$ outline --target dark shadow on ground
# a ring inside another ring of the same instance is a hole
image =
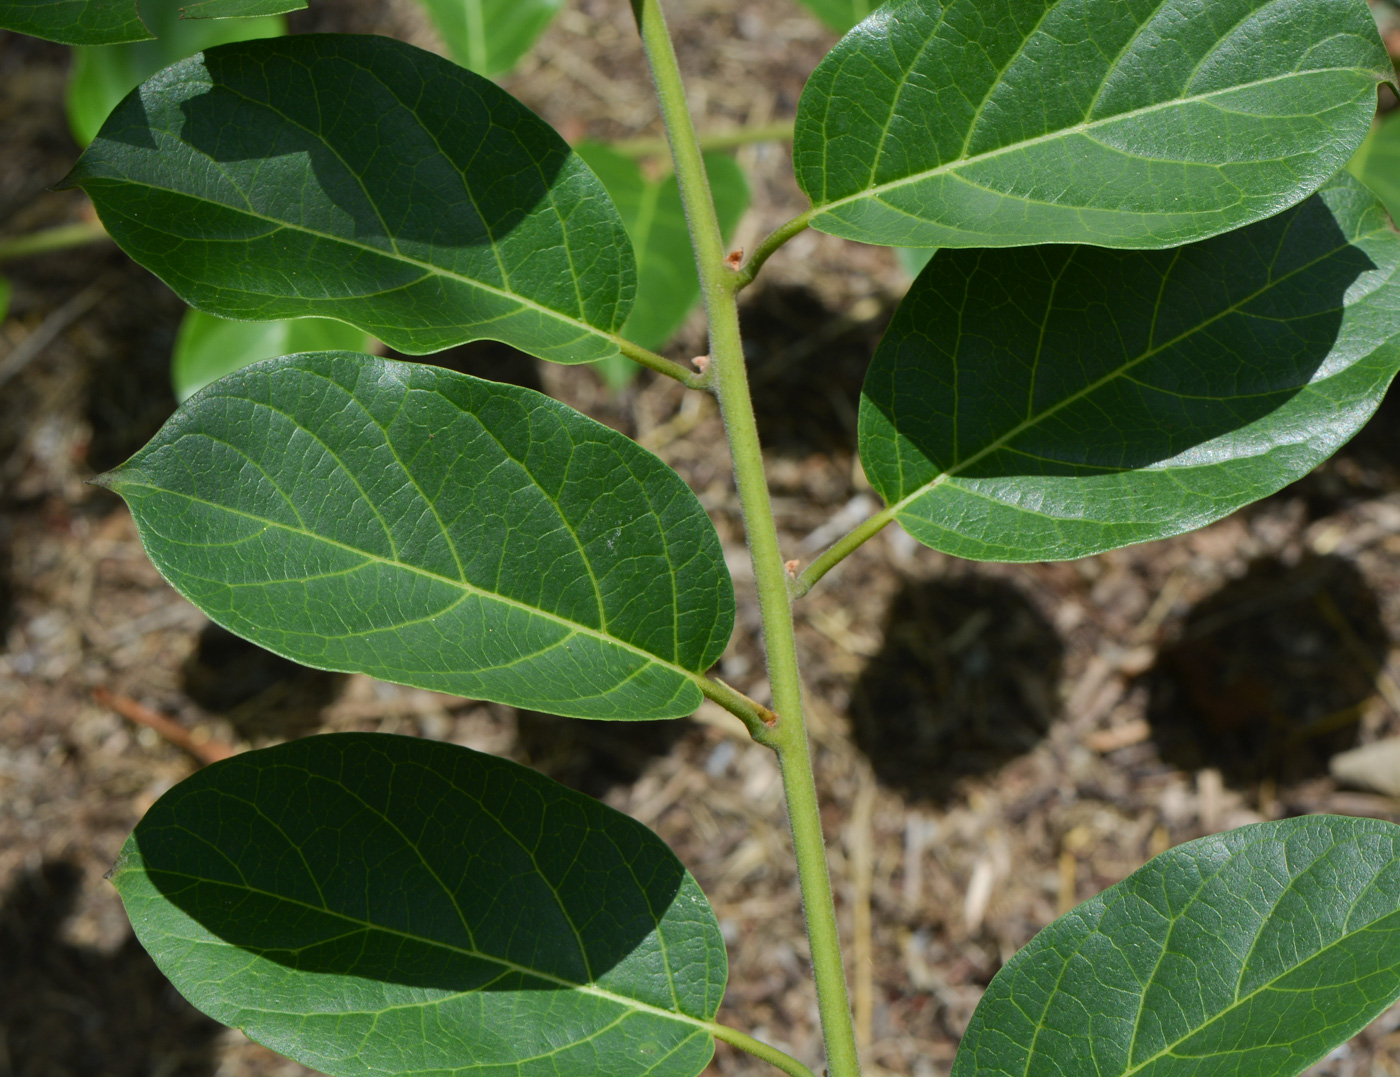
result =
[[[1271,557],[1253,562],[1246,575],[1203,600],[1187,616],[1180,639],[1161,649],[1155,668],[1145,675],[1149,690],[1148,714],[1159,751],[1164,759],[1183,770],[1217,767],[1229,784],[1240,787],[1268,778],[1285,785],[1325,771],[1330,756],[1353,745],[1362,705],[1373,693],[1371,667],[1384,656],[1390,644],[1372,590],[1350,562],[1336,557],[1308,557],[1292,568]]]
[[[499,342],[482,340],[465,344],[427,355],[411,356],[390,349],[386,353],[390,358],[408,362],[418,362],[451,370],[484,379],[523,387],[543,392],[544,388],[540,377],[538,365],[540,361],[508,345]]]
[[[92,431],[86,463],[98,474],[118,466],[148,442],[177,407],[171,382],[170,365],[175,334],[185,307],[166,287],[112,246],[95,255],[94,277],[111,285],[111,291],[93,312],[85,326],[99,334],[103,343],[92,351],[99,358],[92,364],[86,387],[85,415]],[[113,263],[103,276],[98,273],[104,263]]]
[[[813,453],[854,452],[860,391],[873,351],[894,309],[892,305],[871,321],[855,322],[826,307],[815,292],[803,286],[771,285],[746,293],[740,313],[757,420],[765,450],[800,459]]]
[[[183,687],[187,695],[207,711],[227,718],[241,737],[256,742],[270,738],[289,739],[306,735],[319,728],[321,710],[336,698],[345,675],[315,670],[277,656],[211,623],[201,630],[196,647],[182,668]]]
[[[222,1028],[183,1001],[132,936],[112,953],[64,942],[59,933],[72,908],[81,877],[73,864],[56,860],[19,876],[0,900],[0,1072],[17,1077],[76,1077],[101,1074],[105,1077],[206,1077],[216,1071],[215,1045]]]
[[[862,672],[853,689],[850,713],[854,738],[870,760],[879,780],[914,799],[940,804],[953,797],[961,779],[988,773],[1036,746],[1056,714],[1056,692],[1061,672],[1063,645],[1052,625],[1013,587],[996,579],[971,576],[960,579],[910,582],[896,596],[887,614],[883,647]]]
[[[517,718],[518,742],[526,764],[565,785],[599,799],[616,786],[628,786],[637,781],[650,761],[666,754],[692,725],[685,719],[654,721],[594,721],[566,718],[530,711],[520,711]]]

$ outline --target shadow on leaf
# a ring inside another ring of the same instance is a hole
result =
[[[1246,575],[1200,602],[1187,616],[1180,639],[1161,649],[1155,668],[1144,676],[1150,691],[1148,713],[1161,756],[1184,770],[1216,767],[1230,784],[1240,787],[1267,778],[1285,785],[1324,772],[1330,756],[1353,745],[1363,707],[1375,691],[1366,665],[1378,663],[1391,645],[1373,591],[1351,563],[1339,557],[1308,557],[1292,568],[1271,557],[1253,562]]]
[[[990,772],[1035,747],[1056,715],[1056,695],[1064,648],[1052,625],[1013,587],[992,577],[968,576],[959,579],[910,582],[897,594],[887,613],[883,647],[864,669],[853,688],[850,714],[855,742],[869,758],[879,780],[915,799],[941,804],[954,796],[961,780]]]

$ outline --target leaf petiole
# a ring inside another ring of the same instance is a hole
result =
[[[747,263],[742,266],[731,280],[731,286],[736,292],[750,284],[769,257],[790,240],[808,228],[815,211],[810,209],[785,222],[760,241]]]
[[[793,1077],[816,1077],[812,1071],[795,1058],[738,1030],[712,1021],[705,1026],[714,1037],[741,1049],[770,1064]]]
[[[704,389],[708,387],[708,380],[703,372],[691,371],[681,364],[631,342],[620,336],[614,335],[613,339],[622,354],[640,365],[671,378],[692,389]]]
[[[804,597],[822,577],[853,551],[884,528],[894,517],[894,508],[887,507],[879,512],[867,518],[827,549],[790,583],[789,589],[793,598]]]
[[[106,230],[98,221],[92,220],[61,225],[22,235],[8,238],[0,238],[0,262],[22,257],[62,250],[110,238]]]

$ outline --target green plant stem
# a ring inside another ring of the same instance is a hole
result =
[[[755,143],[772,141],[779,142],[792,141],[795,122],[788,120],[773,123],[698,134],[697,141],[702,151],[728,150]],[[636,158],[670,155],[670,145],[664,137],[641,137],[621,140],[610,144],[610,148],[623,155]]]
[[[746,264],[735,274],[733,287],[736,291],[750,284],[769,257],[788,241],[808,228],[813,211],[808,210],[781,225],[760,242]]]
[[[762,614],[768,673],[777,719],[771,738],[780,762],[798,867],[829,1077],[859,1077],[859,1065],[803,710],[787,577],[773,517],[741,344],[736,296],[738,275],[728,267],[699,144],[688,108],[680,70],[658,0],[631,0],[659,101],[694,247],[710,331],[710,373],[726,428]]]
[[[707,1025],[712,1035],[765,1061],[793,1077],[815,1077],[811,1070],[795,1058],[752,1037],[736,1029],[714,1022]]]
[[[706,677],[697,677],[696,682],[705,696],[742,720],[755,741],[773,748],[773,731],[777,719],[772,711],[716,678]]]
[[[894,517],[894,510],[887,507],[863,521],[816,558],[790,585],[792,596],[798,598],[804,596],[827,572],[862,544],[885,527]]]
[[[624,356],[641,365],[678,381],[689,388],[698,389],[707,387],[707,382],[703,374],[690,370],[681,364],[615,335],[613,339]]]
[[[108,238],[108,234],[101,224],[94,220],[62,225],[15,237],[0,239],[0,262],[22,257],[66,249],[94,242]]]

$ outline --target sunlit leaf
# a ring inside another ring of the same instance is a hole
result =
[[[375,734],[316,736],[234,757],[198,772],[161,797],[130,837],[112,874],[138,937],[179,991],[199,1008],[269,1047],[334,1077],[510,1073],[535,1077],[695,1077],[714,1052],[709,1030],[727,979],[727,960],[716,919],[698,885],[656,835],[623,814],[517,764],[449,744]]]
[[[388,680],[575,717],[632,719],[686,716],[702,702],[697,676],[719,658],[733,628],[734,599],[719,539],[699,502],[674,471],[628,438],[539,393],[426,366],[345,353],[296,355],[251,366],[214,383],[184,404],[148,446],[102,481],[128,500],[149,556],[170,582],[217,623],[279,654],[318,668],[364,672]]]
[[[1163,252],[1122,252],[1082,246],[1053,246],[995,251],[940,251],[918,278],[896,313],[867,374],[860,411],[860,450],[865,472],[904,529],[928,545],[965,558],[1011,561],[1067,559],[1198,528],[1303,476],[1356,432],[1373,413],[1400,365],[1400,241],[1372,194],[1344,172],[1322,192],[1276,217],[1198,244]]]
[[[1167,247],[1197,240],[1270,216],[1308,196],[1342,166],[1365,135],[1376,107],[1377,84],[1395,75],[1364,0],[903,0],[883,7],[850,32],[815,70],[799,103],[794,149],[797,178],[815,207],[814,228],[864,242],[915,247],[987,247],[1070,242],[1133,248]]]
[[[400,350],[417,355],[478,338],[496,339],[558,363],[588,362],[617,352],[614,335],[630,312],[636,274],[625,230],[600,183],[552,129],[493,83],[435,55],[389,39],[357,35],[307,35],[216,47],[164,70],[121,103],[69,178],[90,194],[107,229],[122,247],[196,308],[227,317],[256,320],[325,315],[354,324]]]
[[[307,0],[184,0],[181,10],[185,19],[225,19],[257,17],[282,14],[307,8]]]
[[[1312,816],[1250,826],[1179,846],[1049,925],[997,973],[972,1018],[952,1068],[952,1077],[1054,1077],[1087,1073],[1102,1077],[1293,1077],[1356,1033],[1400,995],[1400,829],[1381,821],[1331,816]]]

